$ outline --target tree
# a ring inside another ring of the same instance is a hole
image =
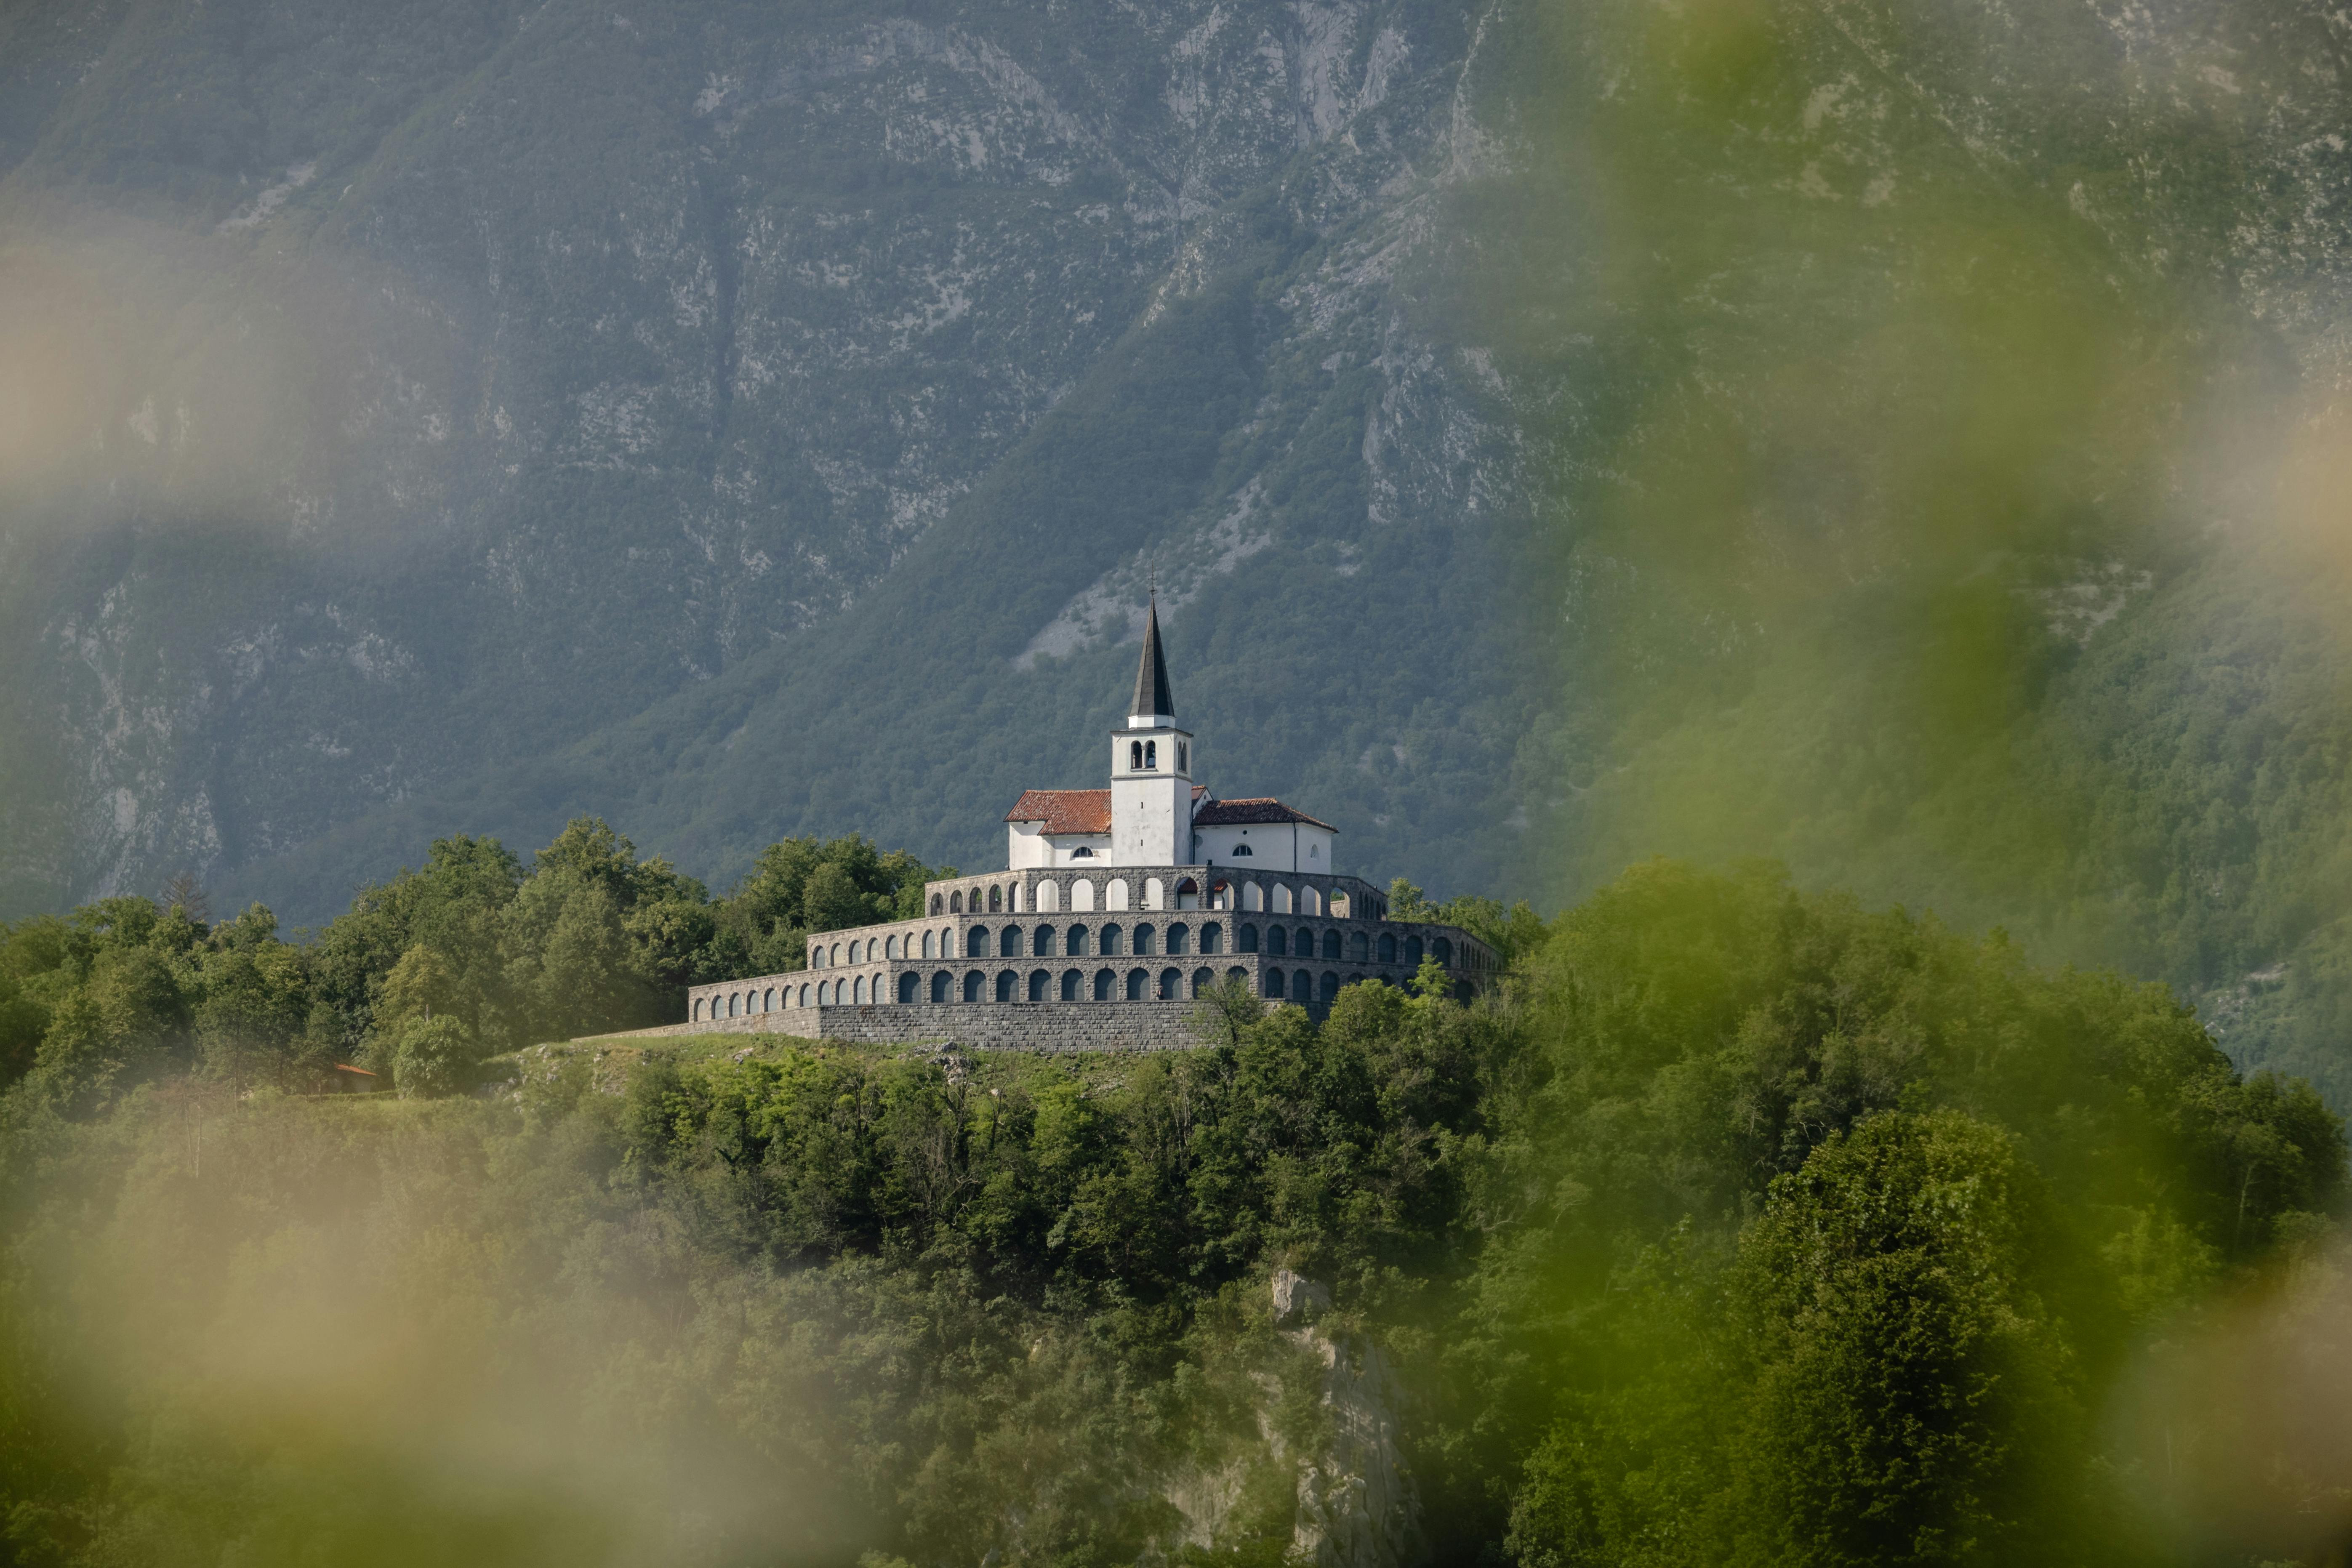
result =
[[[460,1020],[451,1015],[410,1019],[399,1031],[391,1067],[395,1086],[403,1098],[441,1098],[458,1092],[466,1086],[478,1059],[474,1037]]]

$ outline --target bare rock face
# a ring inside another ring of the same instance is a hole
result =
[[[1286,1268],[1277,1268],[1272,1278],[1273,1304],[1276,1321],[1286,1326],[1303,1324],[1328,1311],[1331,1302],[1328,1289]]]

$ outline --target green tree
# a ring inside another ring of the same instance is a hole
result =
[[[399,1029],[390,1064],[395,1087],[404,1098],[443,1098],[461,1091],[467,1084],[478,1058],[474,1037],[459,1018],[452,1015],[412,1018]]]

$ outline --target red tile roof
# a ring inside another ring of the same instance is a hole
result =
[[[1069,790],[1027,790],[1005,817],[1008,822],[1041,822],[1046,835],[1108,835],[1111,830],[1111,792],[1108,788]]]
[[[1194,827],[1268,824],[1297,822],[1321,827],[1333,832],[1339,831],[1328,824],[1290,807],[1273,797],[1258,797],[1246,799],[1213,801],[1198,809],[1193,817]]]

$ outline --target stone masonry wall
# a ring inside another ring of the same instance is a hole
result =
[[[803,1038],[872,1044],[950,1042],[969,1048],[1015,1049],[1051,1053],[1189,1048],[1202,1043],[1190,1026],[1197,1006],[1190,1002],[1060,1003],[868,1005],[811,1006],[698,1023],[683,1023],[629,1032],[627,1037],[733,1033],[775,1033]]]

